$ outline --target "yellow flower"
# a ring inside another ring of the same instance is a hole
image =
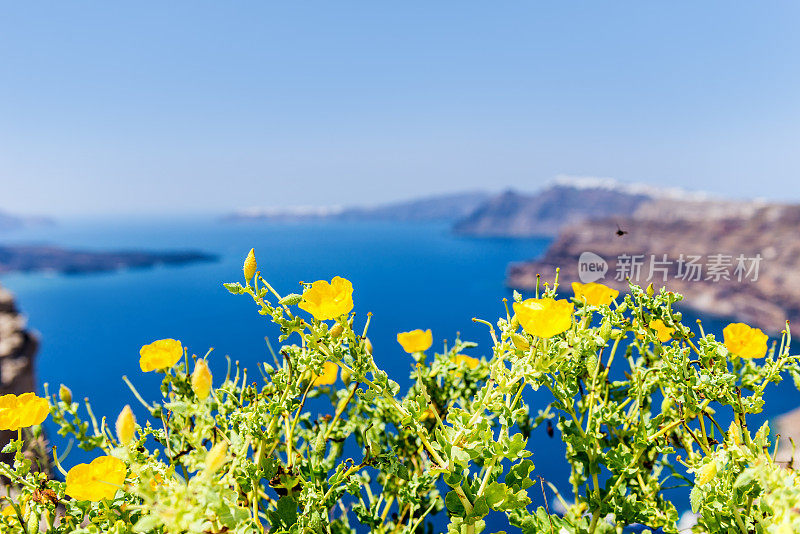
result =
[[[47,399],[41,398],[30,392],[19,395],[9,394],[0,397],[0,430],[9,430],[14,431],[24,427],[28,427],[40,424],[44,421],[49,413],[49,404]]]
[[[613,300],[619,295],[619,291],[616,290],[602,284],[592,282],[585,284],[573,282],[572,287],[576,299],[584,302],[589,305],[596,306],[603,306],[610,305]]]
[[[766,356],[768,336],[759,329],[750,327],[749,325],[742,323],[731,323],[723,329],[724,343],[727,349],[732,353],[743,358],[760,358]]]
[[[419,416],[418,421],[424,421],[426,420],[435,418],[435,415],[433,407],[429,407]]]
[[[650,321],[648,325],[650,330],[654,331],[658,340],[662,343],[669,341],[672,337],[672,335],[675,331],[675,329],[667,326],[661,319],[655,319]],[[636,334],[637,339],[643,339],[644,335]]]
[[[180,341],[172,339],[163,339],[144,346],[140,350],[140,368],[144,372],[163,369],[171,367],[177,363],[183,355],[183,349]]]
[[[717,469],[716,462],[713,460],[705,464],[697,471],[695,480],[697,486],[704,485],[711,481],[715,477],[717,473]]]
[[[67,473],[66,480],[66,494],[77,500],[83,500],[96,501],[113,498],[124,482],[126,473],[126,465],[120,460],[110,456],[102,456],[94,460],[89,464],[78,464]]]
[[[126,405],[120,413],[116,421],[116,433],[120,443],[124,446],[129,444],[132,440],[134,436],[136,421],[131,409],[129,405]]]
[[[574,309],[574,305],[566,300],[562,299],[557,300],[550,298],[535,299],[531,298],[520,303],[516,302],[512,306],[520,324],[525,331],[541,338],[549,338],[565,331],[571,326]]]
[[[203,358],[196,361],[194,370],[191,379],[191,388],[200,400],[207,398],[211,390],[213,377],[205,359]]]
[[[322,375],[313,374],[313,382],[315,386],[328,385],[334,384],[337,377],[338,365],[332,362],[328,362],[326,361],[323,365],[323,370]]]
[[[336,318],[348,313],[353,309],[353,302],[352,298],[353,290],[352,284],[349,280],[336,276],[329,282],[321,280],[312,283],[310,288],[306,289],[303,294],[303,299],[299,304],[300,308],[310,313],[318,320],[327,320]]]
[[[247,256],[243,265],[243,270],[244,276],[248,286],[256,273],[257,263],[255,257],[253,248],[252,247]]]
[[[224,442],[220,442],[212,447],[212,448],[208,453],[205,460],[205,468],[207,473],[215,473],[227,460],[227,444]]]
[[[480,360],[475,358],[460,354],[456,354],[452,361],[457,365],[466,364],[470,369],[474,369],[480,364]]]
[[[417,329],[412,331],[399,333],[397,335],[397,340],[407,353],[412,353],[425,351],[431,347],[433,342],[431,329],[424,331],[420,329]]]

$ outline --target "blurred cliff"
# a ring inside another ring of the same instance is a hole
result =
[[[35,360],[39,345],[36,337],[26,328],[26,321],[17,308],[12,294],[0,285],[0,395],[15,394],[36,391]],[[46,445],[43,439],[39,439],[29,445],[29,450],[37,452],[31,454],[39,460],[38,464],[41,469],[49,470],[45,457],[42,453],[45,449]],[[0,431],[0,449],[17,436],[17,431]],[[11,459],[9,455],[0,454],[0,461],[7,461]]]

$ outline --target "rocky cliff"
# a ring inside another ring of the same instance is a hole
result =
[[[582,221],[564,228],[542,258],[510,265],[506,283],[513,288],[533,288],[539,273],[546,281],[554,278],[556,266],[561,268],[560,281],[568,287],[570,282],[594,279],[622,290],[627,289],[627,278],[641,285],[652,283],[684,294],[686,306],[705,313],[735,318],[774,333],[783,329],[785,320],[800,320],[800,206],[702,199],[661,199],[644,202],[631,215]]]
[[[35,369],[34,364],[38,346],[37,338],[26,328],[26,321],[17,309],[12,294],[0,286],[0,396],[11,393],[18,394],[36,390]],[[17,432],[0,431],[0,449],[11,439],[16,437]],[[8,460],[0,454],[0,460]],[[36,448],[40,449],[42,444],[38,444]]]
[[[651,198],[643,193],[623,191],[615,188],[598,186],[583,188],[573,184],[557,183],[534,194],[525,194],[513,191],[507,191],[484,202],[471,213],[454,224],[453,231],[459,234],[483,237],[554,237],[562,227],[592,218],[616,215],[625,216],[632,214],[642,204]]]

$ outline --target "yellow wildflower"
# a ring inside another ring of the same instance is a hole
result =
[[[750,327],[749,325],[742,323],[731,323],[723,329],[724,344],[731,353],[746,359],[765,357],[767,350],[767,346],[768,336],[759,329]]]
[[[712,460],[700,467],[696,473],[695,481],[697,486],[704,485],[711,481],[715,477],[717,473],[717,469],[716,462]]]
[[[435,418],[435,415],[433,407],[429,407],[419,416],[418,421],[424,421],[426,420]]]
[[[531,298],[520,303],[514,302],[513,308],[521,326],[524,330],[532,335],[542,338],[549,338],[565,331],[571,326],[574,309],[574,305],[566,300],[562,299],[543,298],[539,299]]]
[[[140,349],[140,368],[144,372],[163,369],[171,367],[177,363],[183,355],[183,349],[180,341],[173,339],[163,339],[144,346]]]
[[[313,374],[313,382],[315,386],[328,385],[334,384],[336,380],[337,376],[338,366],[336,363],[326,361],[323,365],[323,370],[322,375]]]
[[[96,501],[113,498],[117,491],[123,484],[126,473],[126,466],[120,459],[109,456],[102,456],[87,464],[78,464],[67,473],[66,480],[66,494],[77,500],[83,500]]]
[[[457,365],[466,364],[470,369],[474,369],[481,363],[478,359],[461,354],[454,355],[453,362]]]
[[[584,284],[573,281],[572,286],[575,297],[578,301],[582,301],[589,305],[596,306],[603,306],[610,305],[615,298],[619,295],[619,291],[599,283],[590,283]]]
[[[212,448],[208,453],[205,460],[205,468],[207,473],[215,473],[227,460],[227,444],[224,442],[220,442],[212,447]]]
[[[194,370],[191,377],[191,388],[200,400],[207,398],[211,391],[213,378],[212,374],[205,359],[203,358],[196,361]]]
[[[648,322],[649,329],[655,332],[656,336],[661,343],[668,341],[672,338],[672,335],[675,331],[675,329],[667,326],[661,319],[655,319]],[[636,334],[637,339],[642,339],[645,337],[640,334]]]
[[[118,439],[123,446],[128,445],[132,440],[134,436],[136,420],[129,405],[126,405],[120,413],[116,421],[116,432]]]
[[[28,392],[20,395],[8,394],[0,397],[0,430],[8,430],[15,431],[21,428],[28,427],[40,424],[44,421],[49,413],[49,404],[47,399],[38,397],[34,393]]]
[[[315,281],[303,292],[303,299],[299,304],[300,308],[310,313],[318,320],[327,320],[336,318],[348,313],[353,309],[353,287],[351,282],[344,278],[335,276],[330,283],[324,280]]]
[[[431,347],[433,342],[432,333],[430,329],[424,331],[420,329],[417,329],[412,331],[399,333],[397,335],[397,341],[407,353],[412,353],[425,351]]]
[[[243,270],[244,276],[248,286],[256,273],[257,263],[255,257],[253,248],[251,248],[244,262],[243,266]]]

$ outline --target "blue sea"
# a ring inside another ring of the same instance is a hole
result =
[[[247,296],[230,296],[221,283],[241,280],[242,261],[250,247],[255,247],[260,273],[283,295],[301,290],[299,282],[343,276],[353,281],[355,309],[362,323],[368,311],[373,313],[369,332],[378,366],[403,385],[409,385],[408,375],[412,361],[396,342],[396,332],[417,328],[432,329],[436,345],[459,334],[464,339],[480,343],[470,354],[479,357],[491,353],[487,328],[471,321],[474,316],[493,322],[505,314],[502,298],[511,298],[511,291],[503,285],[508,262],[533,258],[543,253],[550,241],[543,239],[478,239],[452,235],[447,224],[431,223],[330,222],[283,224],[261,222],[231,223],[208,217],[139,219],[114,218],[69,220],[54,227],[30,229],[0,236],[0,243],[46,243],[85,249],[196,249],[219,255],[219,261],[82,275],[18,274],[0,276],[0,282],[16,294],[18,304],[42,342],[37,365],[38,384],[48,383],[53,393],[61,382],[71,387],[76,399],[89,397],[96,413],[114,419],[125,404],[138,405],[120,377],[127,374],[146,398],[157,398],[158,376],[141,374],[138,365],[138,349],[144,344],[165,337],[180,339],[191,352],[202,355],[213,346],[212,369],[217,376],[224,375],[226,354],[252,370],[259,361],[272,361],[263,337],[275,334]],[[537,474],[570,494],[563,442],[548,437],[543,427],[535,430],[529,443]],[[768,390],[767,413],[752,418],[752,425],[796,407],[800,399],[790,380]],[[534,414],[546,406],[547,396],[542,391],[528,396]],[[719,335],[726,322],[704,319],[706,331]],[[94,455],[80,451],[72,451],[68,465]],[[62,451],[65,444],[50,424],[46,430]],[[541,493],[533,492],[534,505],[541,505]],[[694,316],[686,311],[686,324],[694,324]],[[437,527],[447,521],[439,515]]]

